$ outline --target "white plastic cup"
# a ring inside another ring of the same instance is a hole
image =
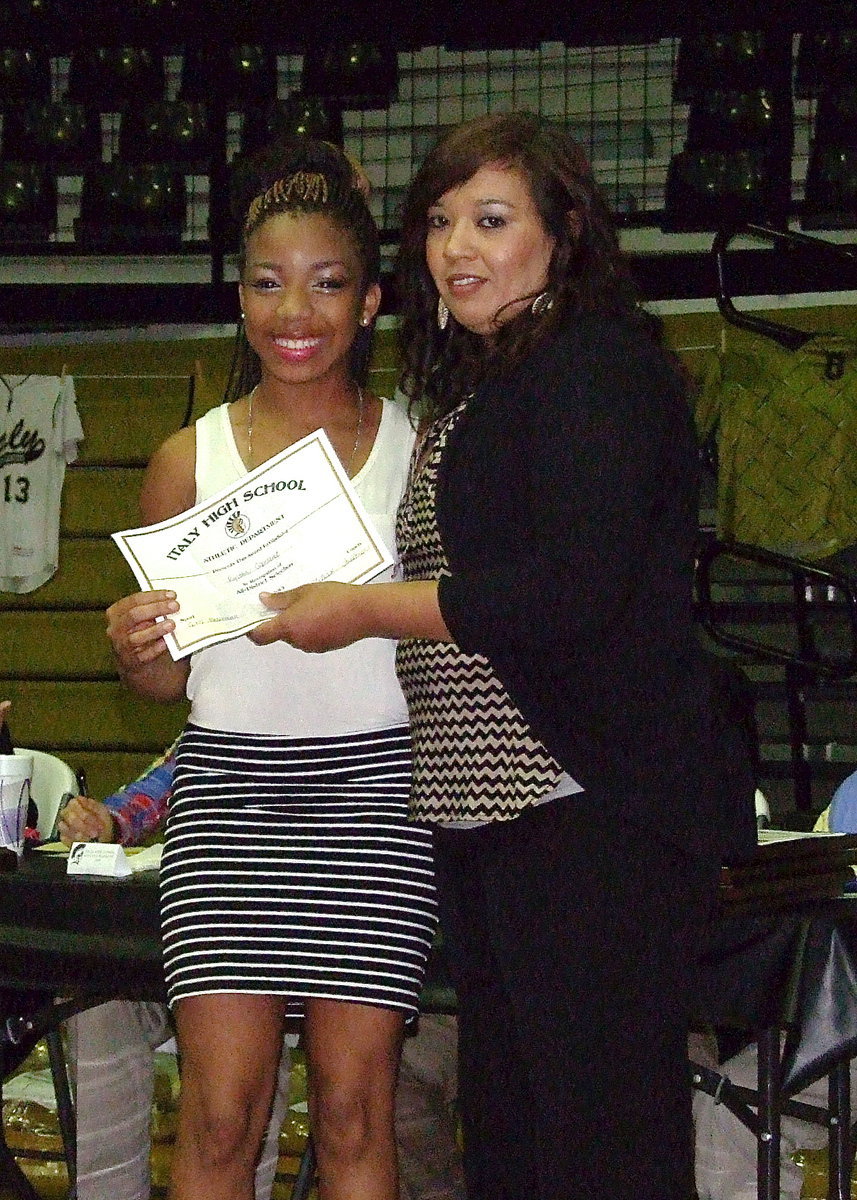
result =
[[[24,834],[33,770],[33,756],[28,754],[0,755],[0,846],[14,850],[20,859],[24,846]]]

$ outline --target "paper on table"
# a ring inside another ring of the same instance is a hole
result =
[[[779,842],[843,837],[843,833],[831,830],[796,831],[772,828],[758,830],[758,841],[760,845],[777,843]]]
[[[181,609],[174,615],[175,631],[164,638],[174,660],[250,631],[273,615],[258,600],[259,591],[284,591],[316,580],[364,583],[392,564],[393,559],[374,527],[324,431],[318,430],[291,446],[232,485],[176,517],[144,528],[121,531],[112,535],[143,589],[174,589]]]
[[[163,843],[155,843],[146,847],[126,847],[122,848],[129,867],[132,874],[158,869],[160,865],[163,849]],[[68,857],[70,848],[60,841],[42,843],[33,849],[46,854]],[[113,848],[115,854],[116,844],[110,843]]]
[[[163,843],[156,843],[147,847],[127,849],[125,850],[132,873],[135,873],[158,869],[160,865],[163,851]]]

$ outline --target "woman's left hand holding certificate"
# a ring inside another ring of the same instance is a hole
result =
[[[282,451],[227,488],[168,518],[112,535],[142,587],[150,589],[146,594],[180,596],[171,630],[164,630],[168,653],[177,661],[209,646],[245,634],[263,623],[270,615],[258,598],[261,591],[283,592],[310,582],[330,581],[363,583],[391,565],[393,558],[343,468],[325,432],[321,428]]]

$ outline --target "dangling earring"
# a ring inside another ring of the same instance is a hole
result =
[[[552,295],[548,291],[544,291],[533,299],[531,307],[531,312],[534,317],[538,318],[544,315],[552,309],[554,302]]]
[[[450,314],[447,306],[443,299],[439,295],[437,306],[437,326],[440,331],[444,331],[447,327]]]

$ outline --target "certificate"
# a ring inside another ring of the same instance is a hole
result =
[[[142,528],[112,534],[142,589],[172,589],[181,608],[174,616],[175,632],[164,637],[171,655],[177,660],[206,647],[242,635],[274,615],[258,598],[259,591],[282,591],[322,579],[361,584],[393,564],[392,556],[377,532],[323,429],[293,444],[234,484],[176,517]]]

